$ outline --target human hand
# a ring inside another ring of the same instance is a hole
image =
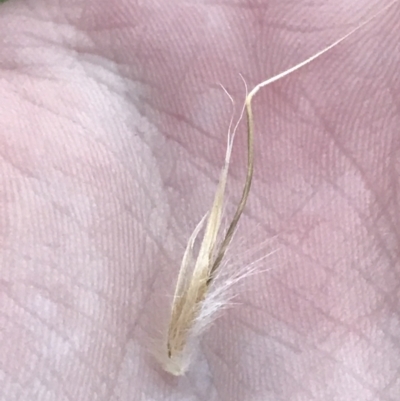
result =
[[[259,270],[272,269],[246,278],[237,301],[206,334],[189,375],[179,379],[168,377],[148,354],[146,338],[167,311],[185,241],[210,204],[222,161],[231,105],[217,83],[227,86],[239,105],[243,98],[242,73],[249,86],[288,68],[336,40],[386,4],[351,2],[339,4],[269,1],[209,2],[92,0],[63,2],[50,0],[14,1],[0,7],[1,163],[0,393],[3,400],[147,400],[242,400],[246,401],[353,400],[397,400],[400,391],[399,274],[397,227],[399,49],[399,5],[395,5],[340,46],[302,70],[260,92],[254,102],[256,133],[256,171],[251,196],[237,237],[251,233],[255,249],[273,236],[277,252],[263,260]],[[238,134],[229,184],[232,202],[243,184],[245,127]]]

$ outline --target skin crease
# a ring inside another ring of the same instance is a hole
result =
[[[240,72],[250,87],[304,59],[333,42],[390,1],[241,0],[220,2],[97,0],[12,0],[0,6],[0,153],[0,242],[1,260],[0,295],[0,400],[196,400],[295,401],[316,400],[395,401],[400,393],[400,294],[398,186],[399,175],[400,5],[395,5],[333,51],[282,81],[262,90],[253,101],[256,129],[256,167],[252,193],[229,261],[255,260],[257,255],[278,250],[259,264],[262,272],[245,279],[234,305],[205,333],[189,374],[179,380],[164,373],[148,352],[150,342],[164,326],[179,264],[188,235],[210,205],[223,157],[231,104],[217,84],[222,83],[234,96],[238,109],[245,96]],[[233,156],[228,213],[243,183],[245,155],[245,126],[240,126]]]

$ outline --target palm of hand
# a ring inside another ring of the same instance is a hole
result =
[[[150,400],[154,399],[263,400],[395,400],[399,392],[399,275],[397,230],[398,74],[398,5],[326,57],[261,93],[255,108],[257,131],[256,176],[241,235],[251,230],[256,243],[276,235],[280,250],[264,262],[273,270],[247,279],[237,305],[226,313],[205,337],[195,366],[188,376],[177,383],[160,371],[145,349],[146,337],[173,284],[185,239],[211,200],[223,152],[230,105],[215,83],[221,82],[240,100],[241,90],[240,71],[248,83],[256,83],[308,57],[347,32],[347,23],[357,24],[362,15],[353,4],[339,16],[322,3],[311,10],[304,1],[284,3],[242,1],[234,6],[152,1],[140,6],[118,1],[75,1],[62,6],[56,1],[8,2],[0,10],[1,48],[0,81],[3,97],[1,112],[1,253],[2,259],[0,333],[1,398],[9,400]],[[231,180],[232,195],[241,186],[241,137],[239,133]]]

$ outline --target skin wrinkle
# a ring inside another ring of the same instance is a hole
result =
[[[329,138],[330,138],[332,143],[335,144],[336,148],[339,149],[344,156],[349,159],[350,162],[356,167],[359,172],[363,172],[360,166],[354,159],[350,154],[350,153],[345,151],[345,148],[341,145],[341,141],[336,140],[336,135],[334,134],[335,130],[323,116],[324,115],[320,111],[316,114],[320,116],[320,121],[324,124],[321,124],[325,127],[325,131],[330,134]],[[316,109],[318,109],[318,107],[314,104]],[[363,175],[366,176],[365,172]],[[369,186],[372,188],[372,185]]]
[[[333,323],[337,323],[335,319],[334,319],[329,315],[326,314],[326,312],[320,309],[315,306],[315,302],[314,300],[310,300],[301,295],[300,296],[300,297],[306,299],[308,303],[310,303],[313,308],[314,309],[319,311],[324,317],[329,319]],[[345,326],[347,330],[351,330],[351,327],[347,326],[349,325],[344,324],[344,328]],[[278,318],[278,316],[274,314],[271,314],[276,318]],[[363,336],[363,334],[358,332],[359,336]],[[285,323],[289,324],[290,322],[288,321]],[[292,288],[291,289],[292,291]]]
[[[249,386],[248,380],[247,382],[245,377],[249,375],[244,372],[240,372],[239,374],[235,375],[235,379],[240,380],[241,386],[239,386],[239,392],[238,397],[242,398],[244,391],[243,389],[247,389]],[[302,388],[302,386],[298,384],[295,378],[283,369],[280,371],[279,367],[275,373],[274,371],[275,374],[279,373],[283,373],[285,375],[289,376],[292,383],[295,382],[298,386],[298,387]],[[255,388],[250,388],[252,398],[257,396],[257,393]],[[229,362],[222,359],[223,362],[225,367],[229,367],[230,366]],[[268,366],[268,361],[266,361],[265,364],[263,362],[262,366]],[[221,361],[221,355],[217,355],[220,359]],[[274,399],[276,399],[276,396],[274,396]],[[279,390],[278,393],[279,395]]]
[[[346,367],[341,364],[340,361],[334,358],[329,354],[323,353],[325,358],[334,362],[339,365],[341,369],[347,373],[359,383],[364,387],[369,389],[372,393],[375,393],[375,395],[379,395],[377,391],[371,386],[369,386],[367,382],[361,377],[355,374],[352,370],[346,369]],[[385,398],[382,399],[385,400]]]
[[[205,134],[204,130],[190,122],[191,121],[183,116],[169,113],[168,112],[164,110],[156,109],[161,113],[163,113],[168,116],[176,119],[186,124],[187,124],[188,128],[192,128],[193,129],[197,132],[211,139],[211,135]],[[177,138],[172,137],[174,136],[169,136],[167,131],[164,132],[162,126],[158,126],[159,131],[163,133],[165,139],[169,141],[169,142],[173,142],[177,144],[179,148],[187,151],[188,149],[189,148],[185,147],[184,143]],[[147,105],[151,105],[148,100],[146,100]],[[206,172],[202,170],[203,174]],[[213,176],[213,181],[215,181],[214,177]],[[207,177],[210,178],[209,174]]]
[[[337,148],[341,150],[341,152],[353,165],[360,173],[363,173],[362,169],[349,153],[345,151],[345,149],[341,146],[339,141],[335,140],[336,136],[331,133],[330,137],[335,144]],[[325,131],[333,133],[335,129],[329,128],[330,123],[323,119],[323,115],[320,111],[316,114],[320,116],[320,120],[324,122]],[[362,174],[365,178],[367,186],[370,188],[371,192],[375,194],[375,197],[378,201],[380,198],[379,193],[376,193],[373,189],[373,184],[368,181],[365,174]],[[379,202],[378,204],[382,207],[380,209],[382,212],[387,209]],[[394,224],[392,224],[392,229],[395,233],[396,231]],[[389,224],[391,224],[391,218],[387,219]],[[314,105],[315,108],[318,108],[315,103],[309,103]],[[307,92],[305,91],[302,93],[306,94]]]
[[[283,237],[283,236],[279,238],[280,243],[288,247],[290,247],[290,250],[293,251],[299,256],[305,257],[316,264],[317,264],[321,263],[317,260],[312,258],[311,255],[302,253],[300,248],[298,245],[294,244],[287,240]],[[278,236],[278,231],[271,231],[271,227],[262,225],[261,226],[268,235],[273,236]],[[322,265],[321,267],[325,267],[326,271],[331,272],[332,270]],[[284,234],[284,231],[280,231],[279,234],[282,235]],[[251,217],[256,221],[255,219],[255,215]],[[247,216],[245,217],[249,217],[251,216]]]
[[[89,321],[92,323],[96,323],[96,320],[92,317],[81,311],[80,310],[79,315],[80,316]],[[70,312],[74,312],[73,305],[63,303],[62,300],[58,300],[58,304],[69,310]],[[107,328],[106,328],[102,330],[112,337],[112,336],[116,334],[116,333],[111,331]],[[95,292],[94,294],[99,297],[104,299],[104,300],[108,302],[110,300],[107,300],[104,296],[104,295],[99,292]],[[36,287],[38,286],[33,282],[32,282],[28,284],[31,286]],[[48,298],[53,302],[57,300]],[[76,284],[73,285],[76,286]],[[90,325],[93,326],[93,324]]]
[[[200,165],[196,160],[193,160],[191,164],[194,168],[198,176],[205,177],[211,182],[216,182],[216,177],[211,175],[210,169]],[[181,149],[188,151],[183,142],[165,133],[164,136],[168,141],[173,142],[177,144],[179,148],[179,154],[181,154]],[[201,130],[193,125],[191,127],[202,134],[206,131]],[[179,120],[183,122],[190,122],[186,119],[182,119],[180,115]],[[168,183],[168,179],[165,177],[164,181],[167,186]],[[174,175],[177,172],[176,167],[173,171]],[[175,177],[171,176],[171,180]],[[167,113],[164,114],[171,116]],[[207,137],[211,138],[208,134]],[[172,116],[177,118],[178,116]],[[161,128],[160,132],[163,132]],[[190,123],[189,126],[190,128]]]
[[[144,103],[153,108],[153,110],[157,110],[158,112],[170,117],[170,118],[175,119],[185,124],[190,129],[194,130],[203,136],[213,140],[213,137],[207,131],[203,129],[188,118],[183,115],[176,113],[171,113],[166,109],[162,109],[152,104],[150,99],[145,99],[142,97],[139,98],[140,102]],[[168,135],[168,131],[163,132],[163,128],[161,124],[160,126],[156,127],[160,130],[159,131],[163,133],[164,137],[169,140],[175,142],[181,146],[184,146],[178,139]],[[140,108],[142,106],[139,102],[138,106]]]
[[[104,150],[107,150],[107,153],[110,153],[114,155],[112,156],[116,156],[116,155],[112,153],[108,147],[100,141],[97,140],[90,137],[85,136],[81,135],[75,133],[75,135],[83,139],[92,143],[93,144],[98,145],[102,145]],[[54,170],[59,171],[63,174],[63,175],[68,176],[65,171],[60,168],[56,168],[55,166],[52,166]],[[50,111],[53,114],[58,117],[60,117],[57,113],[53,112],[49,109],[45,108],[46,111]],[[15,163],[12,163],[9,159],[6,161],[15,167]],[[72,122],[77,125],[77,122],[72,120],[73,119],[68,119],[68,121]],[[28,177],[37,178],[27,173],[29,172],[25,172],[25,175],[28,174]],[[116,157],[114,159],[119,163],[120,163],[119,159],[120,158]],[[75,178],[79,177],[77,176],[72,174],[70,176]],[[78,123],[78,127],[81,126],[83,129],[84,127],[80,125]],[[37,107],[39,107],[43,109],[42,105]],[[80,182],[85,183],[85,180]],[[31,103],[35,105],[37,104],[33,103]]]
[[[49,372],[52,376],[56,378],[58,382],[62,383],[61,386],[62,388],[62,386],[65,382],[64,380],[60,380],[60,374],[54,369],[53,369],[49,366],[45,366],[47,372]],[[38,358],[39,360],[42,355],[42,354],[38,352],[33,348],[29,350]],[[7,372],[5,371],[3,366],[1,367],[2,371],[7,373],[10,377],[12,379],[14,378],[14,374],[11,372]],[[26,330],[26,328],[22,327],[20,327],[24,330]],[[28,383],[24,384],[27,386],[30,384]]]
[[[316,306],[314,302],[303,295],[294,290],[281,281],[275,278],[274,280],[278,282],[284,288],[292,290],[292,294],[301,299],[311,305],[312,309],[318,312],[325,318],[330,322],[334,323],[335,327],[339,326],[345,328],[349,333],[353,332],[363,339],[368,340],[362,332],[357,331],[347,324],[341,321],[336,319],[330,315],[322,309]],[[286,324],[290,325],[290,321],[285,321]],[[303,334],[300,332],[299,330],[299,334]]]
[[[41,323],[45,327],[50,331],[56,333],[63,341],[68,343],[68,338],[57,330],[54,326],[48,323],[45,319],[41,319],[39,315],[33,312],[33,310],[28,308],[22,304],[18,301],[17,301],[15,297],[12,297],[8,294],[7,294],[13,302],[14,304],[18,306],[29,315]],[[82,358],[77,349],[73,349],[75,355],[78,360],[86,365],[90,368],[94,370],[95,373],[98,373],[100,378],[103,380],[107,377],[104,376],[103,378],[99,371],[96,372],[97,367],[93,365],[89,362]]]
[[[283,101],[287,108],[286,110],[289,110],[293,113],[287,116],[280,112],[280,117],[286,121],[284,122],[290,123],[294,123],[298,124],[300,122],[306,124],[312,128],[315,123],[310,121],[310,119],[301,115],[299,110],[300,106],[296,106],[295,99],[292,99],[292,97],[284,93],[284,89],[286,89],[288,85],[283,82],[282,81],[281,85],[277,85],[273,88],[275,97],[279,96],[279,98]],[[297,92],[299,88],[304,89],[297,83],[294,85],[290,85],[291,88]],[[272,109],[272,110],[276,116],[279,112],[279,110],[275,108]],[[302,93],[302,97],[305,97],[304,93]],[[295,145],[295,142],[292,143]]]
[[[53,264],[48,263],[46,266],[50,267],[53,272],[57,272],[60,276],[60,281],[63,282],[73,283],[74,287],[81,289],[89,293],[93,293],[102,298],[106,301],[111,301],[101,291],[97,291],[93,292],[93,288],[92,287],[81,282],[76,281],[74,275],[68,275],[65,271],[61,271],[61,272],[54,267]],[[30,285],[40,285],[32,281],[27,282],[22,276],[18,279],[18,283],[23,283],[25,282]],[[44,261],[38,260],[43,266],[45,263]],[[63,300],[57,300],[57,302],[61,302],[62,305]],[[44,285],[43,288],[47,288]]]
[[[22,174],[23,176],[29,178],[37,178],[32,175],[31,176],[30,172],[23,168],[22,168],[16,163],[8,159],[4,153],[0,151],[0,157],[8,166],[13,167],[11,168],[17,172],[23,173]]]
[[[361,376],[352,375],[357,379],[355,380],[359,381],[362,385],[362,386],[370,390],[373,395],[376,396],[380,397],[385,400],[390,400],[390,398],[385,396],[380,390],[373,386],[369,385],[369,383]],[[350,374],[353,374],[351,373],[353,372],[349,371]]]
[[[377,393],[376,389],[368,385],[366,381],[360,376],[356,374],[352,371],[348,369],[342,364],[340,364],[340,361],[332,357],[330,354],[322,352],[322,353],[326,358],[327,359],[332,361],[336,364],[338,364],[342,367],[340,368],[345,371],[359,383],[363,386],[361,387],[369,388],[369,390],[373,393]],[[336,396],[337,395],[339,393],[335,392]]]
[[[12,327],[14,327],[18,328],[18,331],[24,331],[28,334],[31,335],[33,332],[25,326],[17,323],[14,321],[12,316],[9,316],[3,313],[0,314],[0,315],[2,319],[5,319],[11,323]],[[36,351],[34,347],[30,347],[29,351],[34,353],[35,356],[38,357],[40,356],[40,353]],[[2,361],[0,361],[1,367],[4,371],[5,367],[5,363],[4,365]],[[10,372],[6,373],[10,375],[11,378],[13,375],[13,371],[12,373],[10,368]],[[25,342],[24,345],[30,346],[30,342]],[[21,336],[21,335],[22,334],[18,335]]]
[[[348,160],[358,173],[360,173],[365,183],[367,188],[369,189],[371,193],[375,195],[374,197],[380,207],[380,209],[386,216],[387,213],[381,202],[379,202],[380,196],[379,198],[379,193],[376,193],[373,188],[373,184],[369,181],[361,166],[357,162],[351,154],[351,153],[347,152],[345,148],[341,144],[338,140],[337,142],[335,135],[330,134],[330,136],[338,149],[340,149],[342,155]],[[386,222],[391,225],[391,229],[395,234],[396,236],[400,236],[397,232],[396,228],[389,218]],[[326,121],[324,121],[324,126],[326,127],[326,131],[331,133],[335,130],[329,128],[329,123]]]
[[[385,247],[385,243],[383,240],[382,236],[377,233],[375,229],[376,225],[374,222],[368,223],[368,216],[364,214],[357,209],[354,209],[357,213],[360,218],[360,220],[364,222],[363,226],[367,231],[369,233],[374,236],[379,244],[381,250],[385,251],[385,254],[390,261],[393,267],[396,265],[394,256],[392,256],[390,250]],[[334,186],[338,193],[340,193],[343,198],[349,201],[349,200],[345,193],[340,188],[335,185],[335,183],[331,182],[331,185]],[[347,202],[350,204],[352,202]]]
[[[90,137],[84,137],[82,134],[81,138],[86,140],[90,139],[88,140],[96,145],[100,144],[106,151],[107,149],[107,153],[111,153],[114,157],[115,161],[120,164],[121,162],[118,157],[117,154],[111,151],[110,150],[108,146],[100,141],[97,140]],[[139,214],[137,213],[131,213],[134,211],[130,208],[129,213],[136,218],[135,219],[135,220],[141,223],[144,229],[148,229],[143,219],[141,219]],[[149,189],[147,193],[148,199],[152,200],[151,199],[151,194]],[[129,169],[128,169],[122,164],[121,164],[124,168],[125,172],[129,174]],[[65,176],[66,172],[60,169],[54,169],[61,171]],[[144,186],[142,189],[146,191],[147,188]],[[154,238],[152,239],[156,242],[157,240]],[[76,177],[72,175],[71,175],[71,177]],[[84,180],[80,182],[84,183]],[[156,204],[152,204],[153,207]],[[100,185],[99,188],[101,187]]]

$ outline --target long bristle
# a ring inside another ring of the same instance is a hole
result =
[[[253,145],[254,135],[254,123],[252,107],[252,101],[257,92],[262,88],[285,77],[310,63],[341,43],[385,10],[398,1],[392,3],[341,38],[314,55],[281,73],[258,84],[248,93],[239,120],[232,130],[233,120],[231,120],[228,136],[224,163],[212,205],[208,212],[198,224],[189,238],[181,265],[171,309],[171,313],[161,362],[165,370],[174,375],[181,375],[185,373],[189,366],[192,354],[200,335],[230,298],[225,295],[229,288],[239,280],[253,273],[252,267],[245,268],[237,274],[220,281],[214,285],[217,276],[226,251],[230,244],[247,202],[252,183],[254,163]],[[244,111],[247,119],[247,137],[248,151],[247,174],[241,197],[233,217],[224,235],[221,235],[221,223],[227,180],[235,133]],[[193,254],[194,245],[202,229],[204,232],[196,258]],[[224,89],[232,101],[232,97]]]

